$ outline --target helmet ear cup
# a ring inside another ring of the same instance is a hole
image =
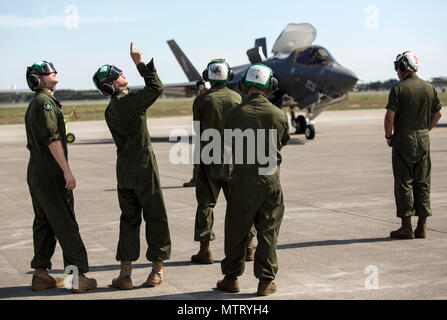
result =
[[[108,82],[105,82],[100,84],[100,88],[101,92],[102,92],[107,95],[113,95],[115,91],[115,89],[112,83]]]
[[[271,76],[269,86],[269,90],[268,88],[269,93],[270,93],[278,89],[278,80],[273,76]]]
[[[404,73],[408,70],[408,66],[407,59],[408,58],[404,57],[399,61],[398,67],[401,72]]]
[[[30,74],[28,77],[28,83],[31,89],[34,91],[39,87],[41,81],[37,74]]]
[[[241,92],[245,94],[249,93],[248,92],[248,87],[245,86],[244,83],[247,73],[246,71],[241,78],[238,84],[238,87]]]
[[[230,68],[228,73],[228,77],[229,81],[232,81],[234,78],[234,73],[232,69]]]
[[[209,81],[208,73],[208,69],[205,69],[202,73],[202,77],[205,82],[208,81]]]

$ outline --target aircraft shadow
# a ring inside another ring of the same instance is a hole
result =
[[[306,144],[305,140],[295,137],[291,136],[290,141],[289,139],[288,145],[304,145]]]
[[[288,244],[282,244],[277,246],[277,249],[281,250],[286,249],[306,248],[309,247],[324,246],[345,245],[359,243],[367,243],[384,242],[388,242],[395,241],[394,239],[387,237],[381,238],[374,238],[358,239],[336,240],[331,240],[315,241],[298,243]]]

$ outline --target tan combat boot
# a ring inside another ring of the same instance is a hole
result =
[[[200,248],[199,252],[191,257],[191,261],[195,263],[204,264],[212,264],[214,261],[209,245],[209,241],[202,241],[204,242],[200,242]]]
[[[147,285],[151,287],[154,287],[162,283],[163,279],[163,261],[154,261],[152,262],[153,268],[150,274],[147,279],[146,284]]]
[[[259,279],[257,294],[259,296],[267,296],[277,291],[277,285],[270,279],[263,278]]]
[[[72,291],[72,292],[76,293],[80,293],[84,292],[88,290],[92,290],[97,288],[97,283],[96,279],[91,278],[87,278],[84,274],[81,274],[78,279],[78,289],[73,288]]]
[[[45,268],[36,268],[32,279],[32,290],[35,291],[40,291],[51,288],[59,288],[64,286],[65,280],[66,279],[60,278],[54,278],[50,276]]]
[[[239,284],[237,277],[231,277],[225,276],[224,279],[218,281],[216,287],[217,285],[217,289],[220,290],[232,293],[236,293],[240,291]]]
[[[130,261],[121,261],[121,270],[120,275],[112,280],[112,285],[114,288],[118,288],[124,290],[134,289],[133,288],[133,284],[131,278],[131,270],[132,262]]]
[[[426,238],[426,223],[427,217],[419,217],[416,229],[414,231],[414,236],[417,238]]]
[[[391,238],[404,239],[414,239],[415,237],[412,228],[411,221],[411,217],[404,217],[406,218],[402,218],[402,226],[398,230],[390,232],[390,236]]]
[[[246,256],[245,261],[254,261],[255,250],[253,240],[253,238],[249,238],[249,239],[246,250]]]

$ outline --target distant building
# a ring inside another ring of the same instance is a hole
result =
[[[447,90],[447,77],[435,77],[437,78],[432,78],[432,83],[434,87],[435,87],[439,90],[443,92],[446,92]]]

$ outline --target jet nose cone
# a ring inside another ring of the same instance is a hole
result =
[[[337,76],[339,84],[339,87],[342,91],[344,93],[351,91],[354,87],[358,80],[358,78],[356,74],[350,70],[346,68],[341,67],[335,72],[337,72]]]

